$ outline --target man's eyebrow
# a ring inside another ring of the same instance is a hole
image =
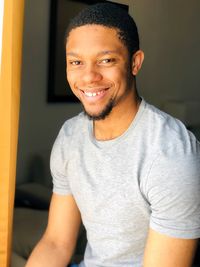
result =
[[[72,52],[67,52],[66,55],[69,56],[73,56],[78,57],[80,55],[78,53]]]
[[[98,53],[97,54],[97,55],[101,55],[114,54],[118,54],[121,52],[117,49],[115,50],[107,50],[101,51]]]
[[[97,53],[97,56],[105,55],[112,54],[118,54],[121,52],[117,49],[115,50],[104,50]],[[67,52],[66,55],[67,56],[72,56],[77,57],[81,56],[77,53],[72,51],[71,52]]]

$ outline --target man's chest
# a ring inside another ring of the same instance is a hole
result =
[[[67,169],[71,190],[75,198],[83,217],[85,216],[90,220],[104,221],[104,223],[115,223],[124,225],[124,222],[130,221],[136,224],[145,218],[149,218],[149,207],[142,193],[141,186],[141,179],[145,174],[145,164],[137,161],[136,157],[128,158],[125,152],[120,157],[115,154],[111,153],[104,154],[100,153],[87,153],[87,151],[83,151],[82,153],[78,152],[73,154],[73,156],[68,163]]]

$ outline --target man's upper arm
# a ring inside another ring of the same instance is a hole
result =
[[[169,150],[156,161],[149,176],[149,185],[147,194],[149,202],[151,205],[150,228],[146,245],[144,261],[144,267],[190,267],[192,262],[197,242],[197,239],[200,235],[200,227],[199,223],[200,219],[200,200],[199,196],[200,188],[200,158],[198,153],[194,154],[188,153],[176,153],[172,150]]]
[[[161,234],[151,229],[150,228],[149,232],[145,250],[144,259],[144,263],[143,267],[191,267],[191,266],[196,248],[197,240],[193,239],[185,239],[173,238],[163,234]]]
[[[80,213],[77,206],[75,201],[72,195],[65,195],[67,196],[58,195],[54,193],[51,202],[50,206],[48,223],[46,231],[44,237],[45,238],[55,243],[55,245],[59,245],[64,246],[71,250],[72,254],[75,246],[78,235],[81,220]]]

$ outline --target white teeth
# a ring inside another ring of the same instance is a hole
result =
[[[85,95],[89,97],[94,97],[101,94],[101,92],[93,92],[95,93],[89,92],[84,92]]]
[[[93,94],[89,92],[85,92],[85,95],[89,97],[92,97],[93,95]]]

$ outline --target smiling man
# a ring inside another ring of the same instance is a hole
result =
[[[83,105],[86,113],[94,122],[95,126],[95,135],[97,139],[101,139],[101,135],[106,135],[105,139],[111,139],[120,135],[125,131],[133,119],[139,107],[140,100],[135,89],[135,80],[134,75],[136,75],[141,66],[144,57],[143,52],[139,50],[134,54],[133,59],[128,50],[119,37],[119,32],[114,28],[105,27],[100,25],[87,24],[72,30],[68,38],[66,47],[67,59],[67,78],[71,88],[75,95],[79,98]],[[106,126],[107,130],[101,132],[100,128]],[[109,124],[110,132],[108,128]]]
[[[73,92],[80,100],[84,108],[84,112],[65,122],[54,144],[51,156],[51,169],[54,185],[47,229],[41,240],[34,250],[28,262],[27,267],[63,267],[69,264],[76,242],[81,219],[86,229],[87,235],[87,245],[83,261],[77,266],[87,267],[190,267],[200,233],[200,145],[193,135],[185,127],[181,122],[175,119],[146,102],[139,95],[136,88],[136,76],[142,65],[144,54],[140,49],[137,28],[134,21],[126,12],[115,5],[106,3],[94,5],[85,9],[73,19],[68,28],[66,36],[66,46],[67,78]]]

